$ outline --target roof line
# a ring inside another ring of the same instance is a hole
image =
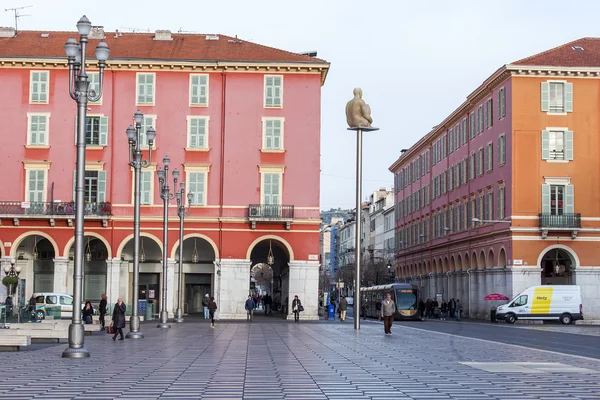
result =
[[[586,37],[584,38],[579,38],[563,44],[529,56],[513,62],[512,61],[511,65],[516,65],[521,62],[523,62],[532,58],[547,54],[556,50],[563,47],[568,46],[579,41],[587,39],[595,39],[597,40],[599,38],[594,38]]]

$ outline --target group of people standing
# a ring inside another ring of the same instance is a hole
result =
[[[452,298],[447,302],[442,299],[441,304],[435,299],[427,299],[426,301],[420,300],[418,306],[419,314],[421,318],[446,320],[446,318],[454,318],[458,321],[460,321],[462,310],[462,304],[459,299]]]

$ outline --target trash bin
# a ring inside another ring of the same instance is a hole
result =
[[[491,323],[495,323],[497,322],[496,317],[496,308],[494,307],[495,308],[491,308],[490,313],[490,317]]]
[[[335,319],[335,306],[331,304],[329,304],[328,309],[328,317],[332,319]]]
[[[145,309],[145,320],[148,321],[153,320],[153,316],[154,304],[152,303],[147,303]]]

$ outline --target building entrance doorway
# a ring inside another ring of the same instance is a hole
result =
[[[202,301],[207,293],[210,297],[212,292],[211,287],[212,279],[211,274],[197,274],[187,273],[185,276],[185,298],[184,311],[189,314],[196,313],[203,313],[203,308]]]
[[[154,304],[153,314],[157,316],[159,312],[160,290],[160,274],[156,273],[139,273],[139,290],[138,295],[139,300],[147,300],[147,304]]]
[[[575,266],[573,262],[571,254],[565,250],[557,248],[548,251],[543,257],[541,262],[542,274],[542,285],[569,285],[573,284],[573,271]]]

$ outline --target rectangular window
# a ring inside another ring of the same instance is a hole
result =
[[[488,112],[487,115],[488,115],[486,124],[487,128],[491,128],[493,125],[493,99],[489,98],[487,102],[487,108]]]
[[[98,116],[88,116],[86,119],[86,145],[97,146],[107,146],[108,128],[108,117]]]
[[[568,161],[573,160],[573,131],[565,130],[544,130],[542,133],[542,159],[547,160],[566,160]]]
[[[498,138],[498,165],[504,165],[506,161],[506,138],[505,134],[501,134]]]
[[[499,188],[498,187],[497,198],[497,217],[500,221],[501,220],[505,218],[505,187],[503,186]]]
[[[145,115],[141,124],[140,135],[140,145],[144,148],[148,148],[148,142],[146,132],[150,128],[156,129],[156,115]],[[153,150],[156,146],[156,138],[153,144]]]
[[[485,210],[484,205],[484,196],[482,192],[477,199],[477,217],[478,219],[482,220],[486,219],[484,217]]]
[[[458,188],[460,185],[460,168],[461,166],[459,161],[454,167],[454,188]]]
[[[475,161],[475,153],[471,153],[469,157],[469,179],[472,180],[475,178],[475,170],[476,166]]]
[[[49,114],[28,114],[28,145],[48,145],[49,141],[48,128],[49,130]]]
[[[266,75],[265,78],[265,107],[271,107],[278,108],[282,107],[282,86],[283,76],[270,76]]]
[[[477,205],[476,200],[475,198],[472,198],[469,203],[470,213],[471,228],[475,226],[475,222],[472,220],[477,217],[476,216],[477,209],[476,206]]]
[[[479,128],[478,133],[482,133],[484,130],[484,122],[485,124],[484,117],[484,107],[485,106],[481,105],[479,107]]]
[[[30,71],[30,103],[49,103],[49,71]]]
[[[486,146],[486,172],[491,172],[493,169],[493,160],[494,162],[493,154],[493,143],[488,143]]]
[[[486,196],[487,196],[485,204],[486,208],[486,212],[485,219],[488,220],[492,220],[494,219],[493,210],[493,192],[488,192]]]
[[[190,106],[208,106],[208,74],[190,74]]]
[[[97,203],[106,201],[106,171],[98,170],[86,170],[84,178],[84,200],[88,203],[96,204]],[[75,191],[76,171],[74,171],[73,188],[73,199],[75,199]]]
[[[462,206],[462,229],[468,229],[469,225],[469,219],[468,206],[468,202],[464,202]]]
[[[201,171],[187,172],[188,178],[188,188],[192,195],[192,205],[199,206],[206,205],[206,198],[207,172]]]
[[[498,120],[500,120],[506,116],[506,98],[505,94],[506,90],[505,88],[501,88],[498,92],[497,107]]]
[[[447,169],[448,183],[448,191],[451,191],[454,187],[454,175],[453,170],[454,172],[454,166],[451,166],[450,166],[448,171]]]
[[[137,73],[137,105],[154,105],[155,95],[155,73]]]
[[[455,142],[455,132],[454,128],[451,128],[448,132],[448,153],[450,154],[454,152]]]
[[[467,118],[464,118],[462,121],[461,126],[462,140],[462,144],[466,144],[468,140],[467,122]]]
[[[475,138],[475,114],[473,111],[470,115],[470,138],[471,140]]]
[[[443,137],[442,135],[442,140],[441,144],[442,146],[442,150],[441,159],[443,159],[446,157],[447,153],[447,137],[445,134]]]
[[[467,160],[466,158],[461,161],[461,182],[464,186],[467,182]]]
[[[191,149],[208,149],[208,127],[209,117],[188,117],[188,143],[187,147]]]
[[[141,171],[140,178],[140,194],[141,192],[140,203],[143,205],[149,205],[153,204],[153,184],[152,186],[153,178],[153,171]]]
[[[45,178],[46,170],[27,170],[27,190],[26,201],[31,202],[43,202],[45,199]]]
[[[541,83],[542,91],[541,95],[542,111],[553,113],[557,113],[572,112],[573,104],[573,85],[574,84],[562,81],[549,81]]]
[[[483,175],[484,171],[484,150],[483,148],[479,148],[478,151],[478,165],[477,167],[478,171],[478,175]]]
[[[100,76],[99,72],[87,72],[88,76],[89,84],[89,89],[93,91],[96,95],[100,92]],[[90,102],[90,104],[101,104],[102,97],[96,102]]]
[[[263,183],[263,189],[262,204],[267,205],[281,205],[281,181],[282,175],[279,173],[262,173]]]

